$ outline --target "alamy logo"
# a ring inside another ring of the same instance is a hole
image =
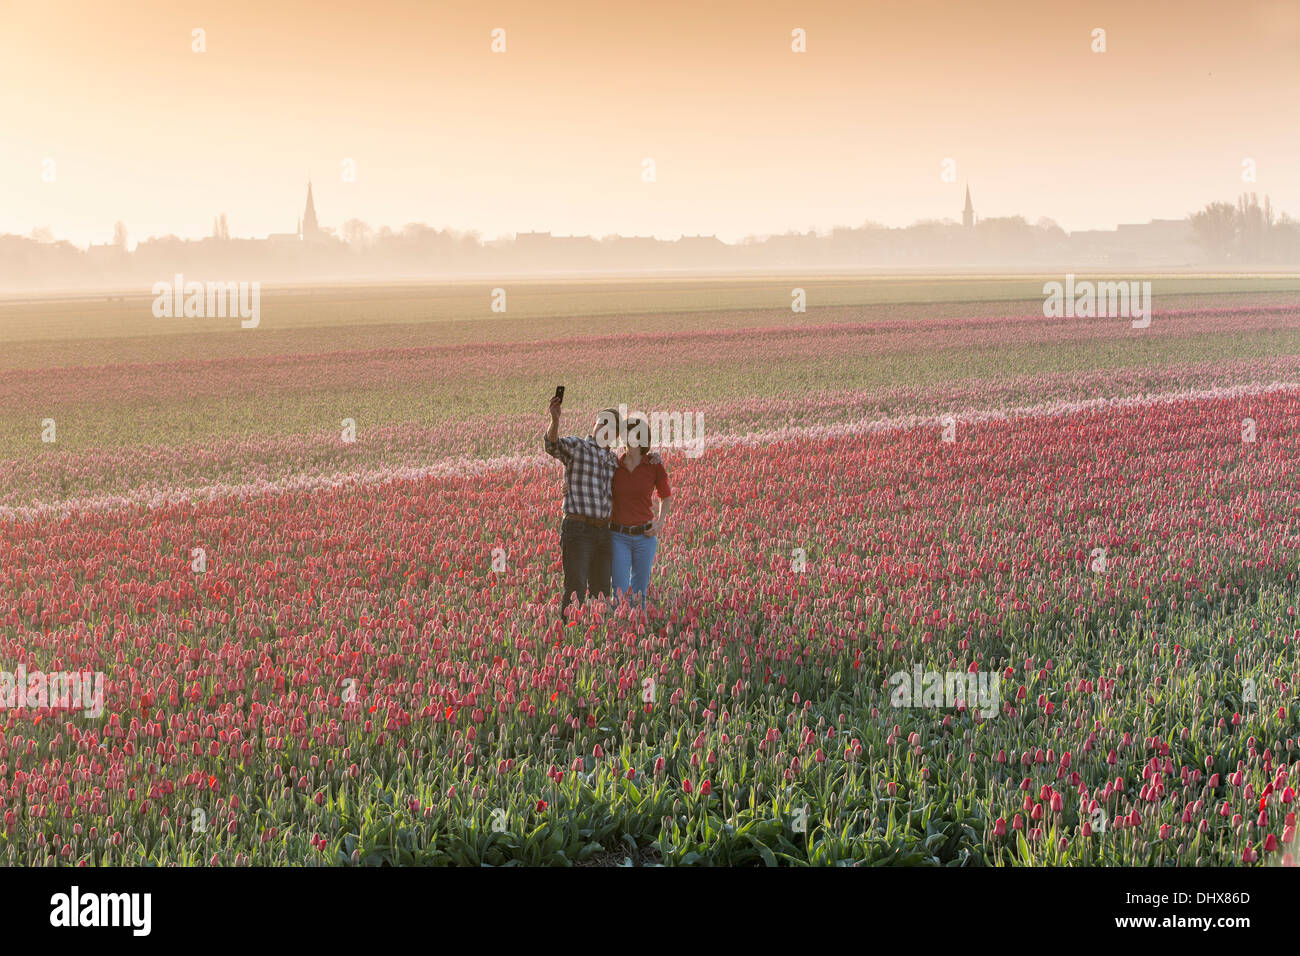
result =
[[[39,671],[27,672],[21,665],[15,673],[0,669],[0,709],[23,708],[69,710],[82,710],[85,716],[99,718],[104,712],[104,674],[100,672],[60,672],[49,674]]]
[[[56,893],[50,899],[52,910],[50,916],[50,926],[63,928],[88,927],[131,927],[135,937],[148,936],[151,931],[151,893],[81,893],[78,886],[73,885],[69,893]]]
[[[1043,315],[1047,318],[1060,318],[1123,317],[1132,319],[1132,328],[1139,329],[1150,327],[1151,318],[1151,282],[1095,282],[1088,280],[1076,282],[1074,274],[1066,274],[1065,283],[1050,281],[1043,285],[1044,302]]]
[[[986,719],[996,716],[1000,707],[1000,674],[993,672],[950,672],[922,671],[920,665],[915,665],[911,674],[899,671],[889,676],[889,683],[892,687],[891,702],[892,707],[954,708],[961,705],[978,710]]]
[[[171,282],[165,280],[154,283],[151,292],[155,297],[151,313],[157,318],[184,318],[240,317],[242,328],[256,328],[260,323],[260,282],[185,282],[182,274],[176,274]]]
[[[637,411],[629,412],[625,403],[618,406],[619,419],[617,429],[603,416],[597,430],[606,440],[608,447],[629,443],[628,420],[638,421],[640,425],[634,427],[632,437],[636,443],[654,448],[684,448],[687,458],[696,458],[704,453],[703,413],[696,411],[692,422],[692,412],[653,412],[648,415]]]

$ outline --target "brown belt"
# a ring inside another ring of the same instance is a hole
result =
[[[565,520],[576,520],[596,527],[605,528],[609,528],[609,518],[600,519],[566,512],[563,516]]]
[[[628,526],[615,523],[611,523],[610,529],[621,534],[633,536],[642,535],[646,533],[650,527],[649,523],[633,526]]]

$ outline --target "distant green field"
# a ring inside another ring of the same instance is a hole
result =
[[[876,321],[984,314],[1032,314],[1041,308],[1043,283],[1060,275],[811,278],[792,276],[758,278],[435,283],[301,288],[267,287],[262,290],[260,326],[246,331],[229,319],[154,318],[148,293],[0,299],[0,369],[44,368],[370,349],[547,340],[558,336],[663,331],[705,327],[716,329]],[[1156,310],[1241,306],[1298,300],[1300,275],[1244,276],[1151,275]],[[505,288],[507,312],[491,312],[492,289]],[[807,313],[791,312],[792,289],[805,289]]]

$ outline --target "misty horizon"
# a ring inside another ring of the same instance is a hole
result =
[[[1217,201],[1184,218],[1118,225],[1115,230],[1067,232],[1047,218],[1031,224],[1022,217],[979,217],[967,189],[961,220],[921,221],[900,230],[874,224],[822,233],[789,233],[727,244],[713,235],[684,236],[670,242],[642,236],[558,236],[548,233],[518,233],[508,239],[483,241],[478,237],[409,223],[399,232],[350,219],[338,230],[321,226],[311,183],[295,230],[257,238],[232,236],[226,214],[214,217],[210,236],[200,240],[153,236],[130,246],[127,225],[117,222],[113,242],[85,248],[15,236],[0,236],[0,289],[22,290],[156,285],[164,273],[180,285],[184,273],[262,281],[377,278],[387,276],[455,278],[566,275],[874,270],[927,268],[1046,269],[1184,268],[1205,265],[1294,267],[1300,260],[1300,223],[1277,213],[1269,197],[1242,193],[1235,204]]]
[[[772,230],[730,238],[719,232],[680,232],[665,234],[641,234],[616,230],[597,233],[570,234],[547,229],[514,229],[498,234],[486,235],[477,230],[446,223],[435,224],[409,219],[403,222],[373,224],[351,216],[322,225],[321,232],[351,244],[355,243],[344,234],[348,226],[360,226],[375,235],[399,235],[406,231],[430,229],[459,238],[469,238],[485,246],[516,241],[521,237],[547,235],[555,239],[590,239],[598,242],[616,239],[653,239],[660,242],[673,242],[685,239],[714,238],[727,245],[739,245],[782,237],[828,237],[843,230],[885,230],[900,231],[932,225],[961,225],[961,213],[959,209],[955,216],[919,217],[900,224],[888,223],[869,218],[857,223],[843,222],[800,229]],[[129,221],[118,217],[115,224],[86,242],[60,235],[48,225],[34,227],[26,233],[0,233],[45,243],[68,243],[82,250],[113,243],[116,224],[124,226],[128,235],[126,248],[132,252],[140,241],[176,239],[183,241],[202,241],[215,237],[212,225],[197,233],[171,231],[136,237]],[[1066,234],[1115,231],[1121,227],[1187,219],[1212,202],[1236,202],[1237,194],[1203,200],[1181,216],[1165,217],[1136,215],[1107,225],[1082,229],[1068,229],[1052,215],[1028,216],[1015,211],[980,215],[979,220],[1022,220],[1031,225],[1059,228]],[[228,232],[222,238],[234,241],[259,241],[290,233],[289,229],[260,234],[228,230],[229,218],[223,210],[213,215]],[[1283,221],[1295,218],[1273,206]],[[307,180],[309,188],[317,189],[312,181]]]

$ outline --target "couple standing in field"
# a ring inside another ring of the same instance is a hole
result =
[[[657,549],[658,536],[671,509],[670,486],[660,454],[650,451],[650,429],[645,421],[631,418],[620,424],[618,410],[608,408],[599,413],[588,437],[558,437],[563,391],[560,387],[549,405],[550,423],[544,441],[546,452],[564,464],[564,496],[561,547],[564,577],[563,615],[572,601],[598,594],[620,599],[625,595],[643,606]],[[614,452],[621,432],[625,437],[621,456]]]

